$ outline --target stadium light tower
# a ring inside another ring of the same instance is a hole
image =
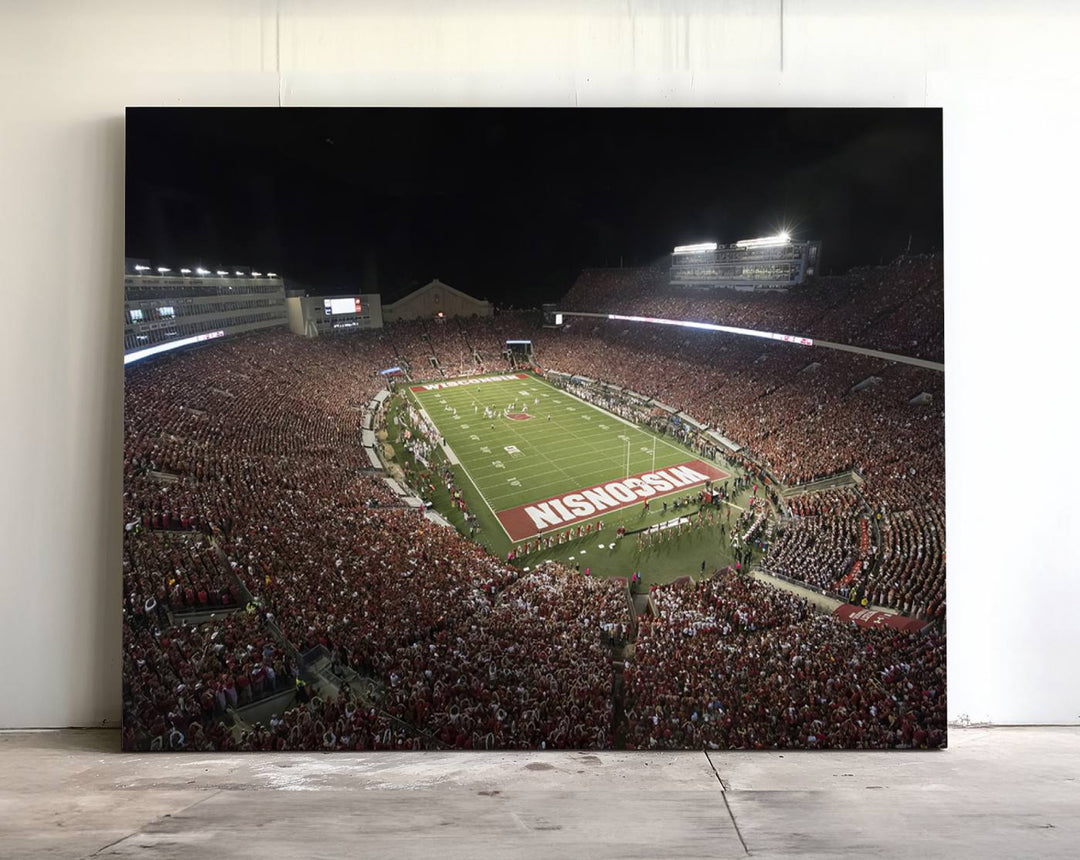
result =
[[[151,267],[144,265],[138,264],[134,266],[135,271],[142,272],[149,271]]]
[[[713,251],[717,249],[717,242],[705,242],[695,244],[676,246],[673,250],[673,254],[686,254]]]
[[[277,277],[277,274],[273,272],[269,272],[268,271],[267,276],[273,278]]]
[[[217,270],[216,273],[219,276],[226,276],[230,273],[224,270]]]
[[[180,271],[181,274],[191,274],[192,269],[188,268],[181,268]]]
[[[157,271],[159,274],[163,274],[167,273],[171,271],[171,269],[167,267],[159,267],[158,266]]]
[[[737,248],[752,248],[771,247],[784,245],[790,243],[790,235],[785,230],[773,236],[741,240],[735,243]]]
[[[204,268],[200,267],[195,270],[197,274],[202,276],[209,275],[210,271]]]

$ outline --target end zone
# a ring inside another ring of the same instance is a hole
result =
[[[596,517],[601,514],[615,511],[701,485],[708,481],[725,480],[730,474],[709,463],[699,459],[611,481],[600,485],[563,494],[496,513],[498,519],[513,542],[524,540],[543,532],[561,529]]]
[[[502,382],[520,379],[527,379],[528,375],[524,373],[474,377],[469,377],[458,379],[410,386],[411,392],[421,392],[494,382]]]

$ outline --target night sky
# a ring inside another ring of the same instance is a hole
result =
[[[127,117],[127,255],[173,266],[247,266],[284,275],[288,284],[316,293],[345,294],[375,289],[389,301],[435,277],[480,298],[522,306],[560,298],[583,267],[645,264],[665,258],[676,244],[710,240],[726,243],[788,229],[795,238],[822,240],[823,274],[892,259],[910,243],[913,253],[942,249],[942,140],[940,110],[402,109],[129,109]]]

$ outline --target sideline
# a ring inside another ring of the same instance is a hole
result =
[[[437,423],[433,421],[415,396],[415,393],[410,391],[409,394],[413,399],[421,415],[427,420],[439,431],[443,441],[440,445],[450,463],[459,467],[464,474],[476,493],[482,500],[505,535],[511,546],[515,545],[513,538],[509,535],[498,516],[491,506],[485,495],[480,491],[478,485],[472,478],[465,466],[457,457],[447,443]]]

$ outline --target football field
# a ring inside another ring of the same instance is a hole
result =
[[[555,388],[536,376],[514,373],[410,385],[411,396],[442,435],[457,462],[512,543],[582,525],[635,506],[662,504],[667,496],[693,494],[707,479],[722,480],[729,474],[685,448]]]

